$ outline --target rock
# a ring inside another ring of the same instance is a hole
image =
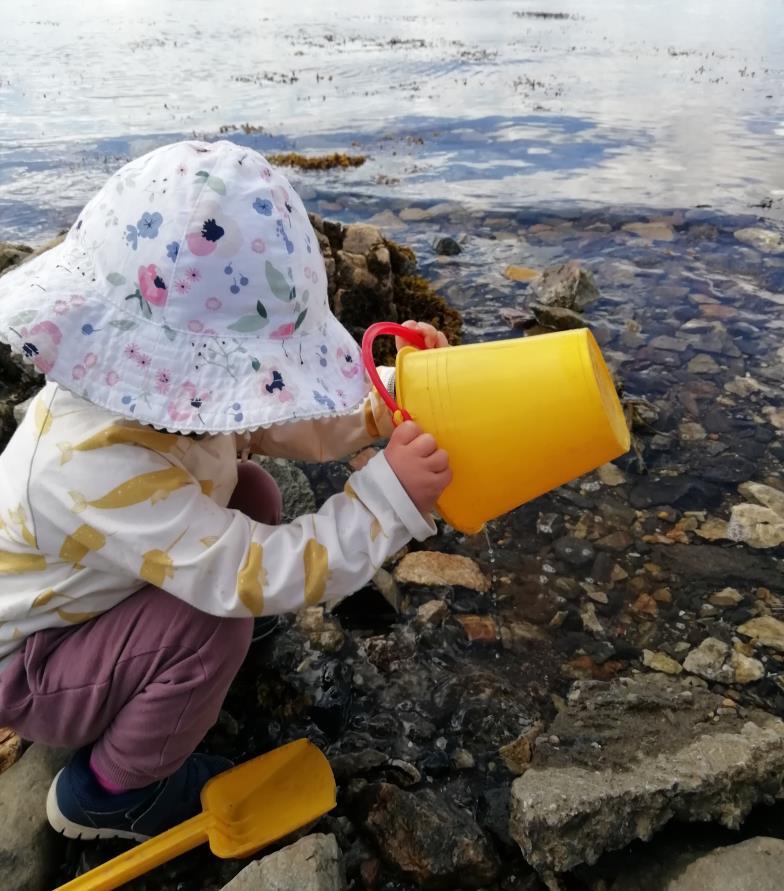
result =
[[[630,232],[647,241],[672,241],[675,236],[672,226],[661,222],[639,222],[626,224],[621,228],[625,231]]]
[[[442,798],[430,789],[412,793],[386,783],[369,786],[362,793],[363,825],[375,841],[384,859],[402,871],[404,875],[424,888],[433,889],[481,888],[495,880],[499,871],[499,864],[492,846],[470,814]]]
[[[535,745],[535,740],[542,734],[543,724],[537,722],[522,733],[513,741],[501,747],[499,753],[509,771],[517,775],[522,775],[528,767],[533,756]]]
[[[706,689],[666,675],[654,673],[608,682],[580,681],[571,688],[566,709],[562,709],[546,732],[559,738],[558,746],[539,742],[529,769],[513,783],[510,829],[526,860],[546,878],[584,863],[594,863],[603,852],[624,847],[636,838],[647,840],[670,819],[701,822],[715,819],[729,828],[737,828],[754,803],[771,800],[784,792],[784,721],[752,708],[744,719],[731,709],[716,722],[704,720],[721,706],[722,699]]]
[[[618,530],[599,539],[594,543],[597,550],[618,553],[622,553],[629,549],[634,542],[634,538],[625,530]]]
[[[32,248],[26,245],[18,244],[4,243],[0,242],[0,274],[30,257],[33,253]]]
[[[690,652],[686,657],[683,664],[685,670],[711,681],[716,681],[724,683],[732,683],[733,675],[731,667],[725,664],[729,653],[729,648],[727,644],[713,637],[708,637],[695,649]]]
[[[254,456],[250,459],[255,461],[273,477],[280,488],[283,501],[283,515],[282,519],[284,523],[292,522],[296,518],[316,511],[316,499],[310,483],[304,472],[291,461],[285,459]]]
[[[462,586],[481,593],[488,592],[490,585],[489,581],[475,562],[469,558],[464,556],[430,551],[416,551],[406,555],[394,570],[394,577],[399,582],[427,586],[447,585],[452,586]]]
[[[457,770],[467,770],[475,768],[475,760],[473,755],[468,751],[459,747],[452,754],[452,762]]]
[[[403,607],[404,600],[401,592],[393,576],[385,569],[381,568],[376,571],[373,577],[372,582],[388,604],[393,608],[396,613],[400,613]]]
[[[709,355],[705,354],[698,354],[689,361],[687,368],[690,373],[695,374],[716,374],[720,371],[720,367],[716,361]]]
[[[449,616],[449,610],[447,605],[444,601],[438,600],[431,600],[421,605],[417,611],[415,622],[419,627],[423,627],[427,625],[435,625],[440,624]]]
[[[654,561],[693,580],[699,579],[723,583],[734,582],[746,583],[750,582],[771,587],[784,588],[784,573],[773,559],[757,554],[747,554],[741,549],[702,544],[695,545],[685,544],[675,544],[662,548],[654,548],[652,554]]]
[[[305,837],[293,844],[252,863],[246,867],[224,886],[223,891],[294,891],[344,891],[347,887],[342,856],[334,835],[313,834]]]
[[[580,608],[580,616],[583,624],[583,628],[588,632],[599,638],[605,638],[606,632],[598,618],[595,605],[590,603],[583,603]]]
[[[752,246],[761,252],[766,253],[784,253],[784,239],[781,234],[761,228],[752,227],[737,230],[734,234],[736,239],[744,243]]]
[[[330,764],[336,779],[339,783],[343,783],[356,777],[364,775],[386,764],[389,760],[387,754],[373,749],[365,749],[361,751],[330,756]]]
[[[448,237],[442,237],[435,244],[435,250],[436,254],[444,256],[454,256],[458,255],[463,251],[460,245],[454,238]]]
[[[737,628],[739,632],[751,638],[755,643],[772,648],[780,652],[784,652],[784,622],[771,616],[762,616],[750,620]]]
[[[18,761],[22,754],[22,740],[12,729],[5,727],[0,727],[0,775]]]
[[[553,542],[553,548],[557,557],[572,566],[578,567],[592,563],[595,557],[595,553],[593,548],[590,543],[583,539],[580,539],[573,536],[565,536]]]
[[[740,492],[744,497],[752,499],[762,505],[769,508],[784,519],[784,492],[764,484],[749,481],[744,483],[738,487]]]
[[[727,525],[726,521],[713,517],[709,517],[696,531],[697,535],[705,540],[710,541],[727,540]]]
[[[599,467],[596,473],[603,484],[610,487],[616,487],[622,485],[626,482],[626,476],[622,470],[616,465],[612,463],[607,463]]]
[[[731,607],[736,605],[742,601],[743,597],[735,588],[727,587],[715,593],[708,598],[709,603],[716,606],[725,607]]]
[[[651,339],[649,344],[652,348],[664,351],[681,353],[689,349],[689,342],[667,335],[661,335]]]
[[[754,682],[762,679],[765,675],[765,669],[763,664],[758,660],[747,656],[734,650],[731,655],[731,664],[734,674],[732,683],[739,684],[745,684]]]
[[[743,542],[754,548],[764,549],[777,547],[784,542],[784,517],[767,507],[758,504],[742,503],[732,507],[730,519],[727,525],[727,537],[732,541]]]
[[[506,267],[503,274],[507,278],[513,281],[517,281],[528,282],[539,277],[539,271],[526,267],[510,265]]]
[[[549,267],[533,282],[531,287],[539,303],[548,306],[558,306],[566,309],[582,312],[591,303],[598,299],[600,295],[593,276],[590,271],[584,269],[578,261],[573,260],[562,265]]]
[[[498,628],[494,618],[490,616],[470,615],[456,615],[455,618],[462,627],[469,642],[476,643],[495,643],[498,638]]]
[[[531,306],[536,322],[542,327],[562,331],[588,327],[586,323],[580,315],[572,310],[557,306],[548,306],[536,303]]]
[[[44,891],[52,887],[52,879],[62,856],[64,843],[62,838],[50,830],[46,815],[46,797],[51,781],[67,760],[70,753],[34,744],[24,754],[22,758],[0,776],[0,872],[5,887],[14,891]]]
[[[366,255],[384,245],[385,240],[380,230],[374,225],[355,223],[346,227],[342,247],[343,251],[354,254]]]
[[[661,672],[665,674],[674,675],[680,674],[683,670],[683,666],[666,654],[662,652],[655,652],[645,649],[643,651],[643,664],[647,667],[654,671]]]
[[[684,421],[679,425],[678,430],[680,439],[685,442],[695,442],[704,440],[707,434],[704,428],[699,423],[691,421]]]
[[[305,608],[297,614],[296,623],[299,630],[306,634],[312,646],[317,649],[327,653],[334,653],[342,649],[345,642],[345,635],[339,621],[334,618],[325,618],[324,608],[319,606]]]
[[[773,891],[778,887],[782,858],[781,848],[784,844],[779,838],[756,837],[738,844],[706,851],[700,846],[696,848],[688,842],[663,842],[650,852],[646,851],[635,857],[631,868],[624,868],[610,887],[609,891],[720,891]]]

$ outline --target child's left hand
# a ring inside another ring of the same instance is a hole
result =
[[[404,327],[414,330],[421,334],[425,340],[425,348],[430,349],[435,348],[439,348],[448,346],[448,342],[446,337],[443,332],[439,331],[433,326],[427,323],[408,320],[402,323]],[[399,351],[403,346],[407,345],[407,341],[399,337],[395,337],[396,349]]]

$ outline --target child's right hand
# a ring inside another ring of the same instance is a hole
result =
[[[389,464],[409,496],[422,514],[431,512],[441,494],[451,481],[452,477],[447,454],[443,449],[439,449],[435,440],[430,434],[425,433],[412,421],[406,421],[395,429],[384,452]]]

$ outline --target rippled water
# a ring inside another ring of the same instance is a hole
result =
[[[348,173],[308,176],[307,181],[334,191],[436,200],[446,197],[490,209],[562,205],[745,208],[758,203],[767,215],[784,213],[784,101],[780,87],[784,66],[784,7],[779,0],[597,0],[400,0],[396,3],[294,0],[282,5],[236,0],[228,5],[216,0],[86,0],[67,9],[56,0],[32,0],[23,4],[4,4],[0,84],[0,238],[40,237],[66,224],[110,169],[153,146],[193,132],[214,135],[222,126],[251,125],[264,128],[263,135],[231,134],[263,148],[351,149],[372,155],[369,164]],[[556,19],[530,15],[541,11],[560,14]]]

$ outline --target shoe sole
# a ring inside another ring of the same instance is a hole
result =
[[[89,840],[118,838],[140,842],[148,840],[149,836],[137,833],[115,829],[93,827],[71,821],[62,813],[57,802],[56,788],[62,769],[55,777],[51,784],[47,795],[46,808],[47,819],[54,830],[67,838]]]

